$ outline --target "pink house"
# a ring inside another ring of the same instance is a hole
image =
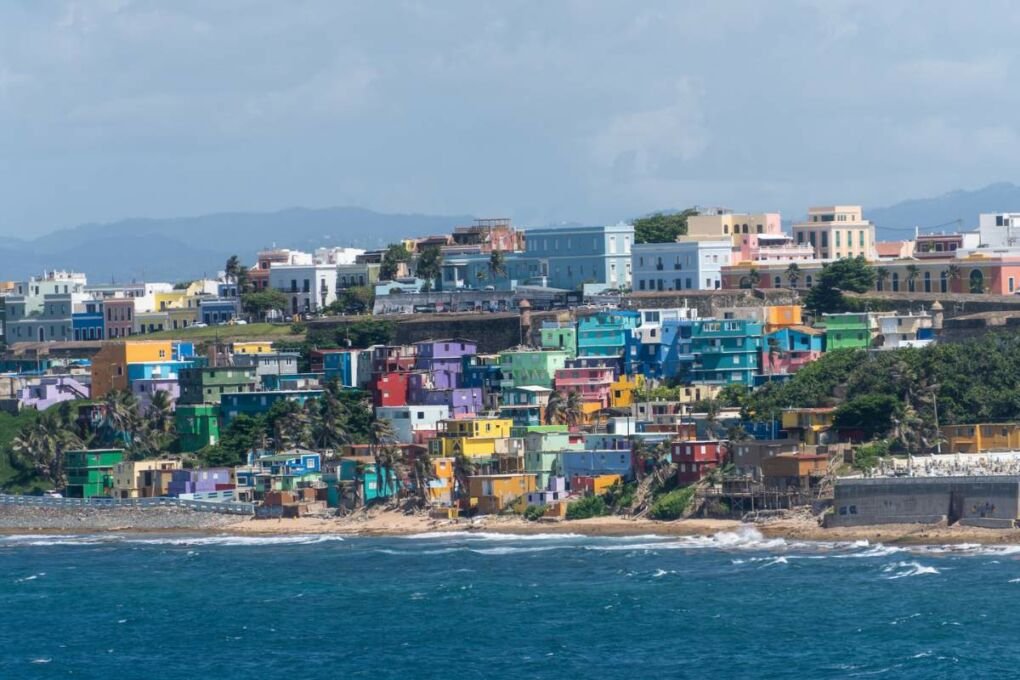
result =
[[[600,408],[606,408],[610,406],[611,392],[611,386],[614,380],[615,370],[609,367],[587,367],[583,368],[565,368],[557,370],[554,377],[554,389],[565,396],[573,392],[578,392],[584,402],[600,404]]]
[[[134,300],[129,298],[111,298],[104,301],[103,305],[106,336],[109,339],[124,338],[133,335],[134,321]]]

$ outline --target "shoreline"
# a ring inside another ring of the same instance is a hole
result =
[[[736,520],[710,519],[687,519],[667,522],[611,516],[582,520],[529,522],[521,518],[491,516],[472,519],[444,520],[390,511],[378,511],[339,518],[253,519],[208,522],[209,515],[194,515],[191,523],[176,512],[172,522],[159,522],[157,517],[147,516],[143,521],[126,517],[119,522],[94,522],[77,515],[69,515],[62,521],[38,522],[39,517],[0,515],[0,536],[25,535],[111,534],[231,536],[335,535],[357,537],[395,537],[460,532],[466,535],[483,533],[513,536],[554,535],[576,535],[592,537],[676,536],[703,536],[754,531],[766,539],[781,539],[791,542],[845,543],[859,541],[889,545],[1020,545],[1020,529],[994,529],[940,525],[894,524],[853,527],[821,528],[813,518],[801,517],[781,519],[762,523],[746,523]]]

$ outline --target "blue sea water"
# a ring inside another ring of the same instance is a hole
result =
[[[1020,546],[895,548],[864,543],[792,543],[747,531],[692,538],[545,536],[516,537],[487,534],[445,534],[403,538],[278,537],[0,536],[0,672],[2,678],[270,677],[463,678],[697,677],[804,678],[901,677],[1016,677],[1020,644],[1017,605],[1020,600]]]

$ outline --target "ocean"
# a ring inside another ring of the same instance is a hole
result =
[[[121,678],[183,676],[229,678],[477,678],[688,677],[692,678],[1015,677],[1020,645],[1015,604],[1020,601],[1020,546],[955,546],[904,548],[859,543],[805,543],[763,538],[753,529],[707,537],[596,538],[568,535],[435,534],[401,538],[301,536],[266,537],[96,536],[0,536],[0,678]]]

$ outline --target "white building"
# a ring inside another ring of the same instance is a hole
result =
[[[316,313],[336,300],[336,290],[337,270],[335,265],[324,264],[318,265],[282,265],[273,263],[269,272],[269,287],[287,295],[290,301],[288,308],[288,314],[297,314]]]
[[[978,230],[981,247],[1010,249],[1020,246],[1020,213],[990,213],[979,215],[979,225]]]
[[[733,249],[731,239],[721,240],[691,240],[668,243],[635,244],[631,249],[632,289],[636,292],[651,291],[713,290],[721,287],[721,268],[730,265]]]
[[[449,418],[449,407],[445,405],[407,405],[403,406],[376,407],[375,411],[377,419],[385,419],[391,423],[398,443],[409,443],[414,442],[414,436],[416,432],[437,430],[439,421]]]
[[[340,247],[323,247],[315,249],[314,258],[315,264],[350,265],[355,263],[358,256],[367,252],[363,249]]]

